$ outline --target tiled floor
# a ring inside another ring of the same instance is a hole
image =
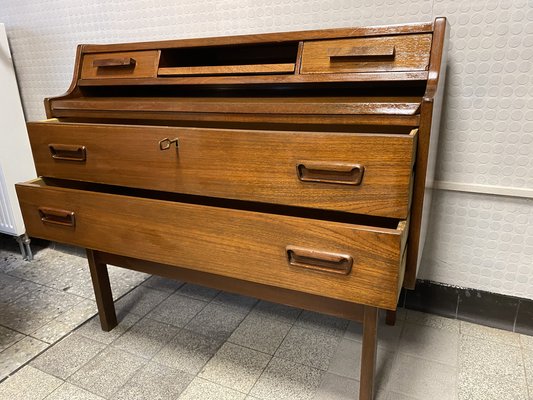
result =
[[[0,399],[73,399],[154,399],[333,400],[356,399],[358,390],[361,325],[347,321],[213,290],[152,277],[111,267],[111,281],[117,298],[127,293],[116,302],[119,326],[109,333],[101,331],[95,314],[96,310],[85,259],[80,252],[67,248],[46,248],[39,251],[32,263],[22,262],[9,238],[0,237],[0,381]],[[533,400],[533,338],[468,323],[402,310],[395,327],[380,326],[377,374],[377,400],[473,399],[488,400]]]

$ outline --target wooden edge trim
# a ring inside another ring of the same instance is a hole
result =
[[[443,63],[443,59],[446,52],[446,48],[449,37],[449,23],[445,17],[439,17],[435,19],[434,26],[434,30],[430,54],[431,54],[430,62],[428,72],[428,81],[425,93],[423,97],[424,101],[431,101],[435,96],[437,91],[441,73],[441,69],[446,67]]]
[[[271,286],[225,277],[213,274],[151,262],[103,252],[95,251],[96,257],[99,262],[118,266],[125,268],[188,282],[226,291],[305,309],[361,322],[363,318],[363,305],[328,298]]]

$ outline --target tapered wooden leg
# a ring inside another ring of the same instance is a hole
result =
[[[393,310],[387,310],[386,313],[386,324],[390,326],[394,326],[396,322],[397,312],[396,310],[392,311]]]
[[[365,306],[364,310],[363,325],[363,337],[361,363],[360,389],[359,400],[373,400],[374,390],[374,382],[377,347],[377,333],[378,309],[375,307]]]
[[[117,324],[117,320],[109,278],[107,267],[107,265],[98,261],[97,253],[93,250],[87,249],[87,255],[95,296],[99,315],[101,326],[104,331],[111,331]]]

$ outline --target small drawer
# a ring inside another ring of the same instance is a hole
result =
[[[85,54],[83,57],[81,75],[81,79],[123,78],[150,78],[157,77],[157,73],[160,51],[154,50],[152,51],[143,51],[123,52],[107,53]]]
[[[432,34],[416,34],[412,35],[405,35],[332,40],[314,41],[304,42],[301,70],[301,74],[322,73],[385,72],[426,70],[429,64],[430,50],[432,38]]]
[[[28,235],[116,254],[292,290],[395,310],[403,271],[402,257],[408,230],[406,221],[391,222],[381,226],[367,226],[329,220],[314,219],[246,210],[233,209],[128,195],[93,191],[89,184],[84,190],[50,185],[41,180],[17,185],[17,191]]]

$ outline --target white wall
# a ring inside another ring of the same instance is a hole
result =
[[[165,39],[298,30],[425,21],[430,21],[436,16],[448,16],[452,29],[446,107],[437,174],[442,189],[436,193],[434,212],[421,271],[422,278],[533,299],[533,0],[357,0],[228,0],[224,1],[194,0],[111,1],[107,0],[0,0],[0,21],[6,24],[20,83],[27,118],[32,120],[44,118],[43,97],[63,93],[70,83],[76,44]],[[512,193],[515,197],[497,196],[493,192]]]

